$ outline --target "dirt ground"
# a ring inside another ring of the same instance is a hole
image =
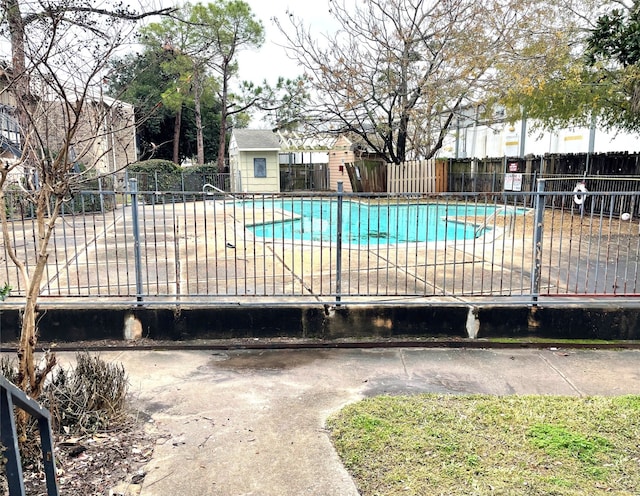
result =
[[[148,421],[140,417],[132,416],[130,422],[118,430],[83,436],[58,436],[55,442],[55,457],[58,477],[59,495],[64,496],[134,496],[139,494],[145,475],[144,468],[151,458],[156,438],[147,427]],[[25,494],[32,496],[46,496],[47,492],[44,472],[32,465],[28,465],[23,468]],[[3,474],[0,478],[0,495],[9,494]]]
[[[622,236],[638,236],[640,232],[640,224],[637,219],[633,219],[624,221],[620,219],[606,216],[582,216],[577,212],[573,212],[558,210],[546,210],[544,214],[544,232],[548,235],[558,236],[559,233],[564,234],[578,233],[586,235],[609,237]],[[533,237],[535,218],[532,210],[523,215],[516,215],[502,212],[490,217],[477,217],[474,222],[479,226],[486,222],[487,227],[511,228],[515,237]]]

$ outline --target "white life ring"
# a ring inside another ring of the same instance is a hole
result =
[[[578,182],[573,191],[575,193],[574,196],[574,200],[575,204],[580,205],[582,205],[585,199],[585,194],[583,194],[589,192],[588,191],[584,183],[582,182]]]

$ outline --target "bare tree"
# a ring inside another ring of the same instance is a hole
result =
[[[494,66],[516,37],[519,23],[533,12],[526,8],[527,0],[491,0],[480,2],[473,0],[368,0],[359,3],[345,0],[329,0],[329,7],[338,27],[337,32],[319,36],[304,25],[302,20],[289,13],[287,25],[275,20],[287,40],[287,50],[304,68],[313,88],[313,102],[306,111],[306,125],[309,132],[339,134],[347,133],[358,138],[362,145],[384,157],[390,162],[399,163],[409,158],[430,158],[441,148],[444,138],[461,107],[481,98],[494,81]]]
[[[168,9],[151,12],[137,13],[123,8],[117,3],[100,2],[100,9],[87,0],[65,0],[54,2],[21,2],[17,0],[0,0],[4,12],[1,35],[8,35],[12,51],[11,63],[2,74],[0,90],[11,95],[16,107],[16,118],[19,124],[21,156],[0,170],[0,217],[6,253],[18,269],[25,294],[18,358],[18,386],[35,398],[41,394],[46,376],[55,364],[55,357],[50,354],[40,370],[35,366],[34,353],[37,341],[37,303],[49,253],[49,245],[63,203],[69,199],[75,185],[84,175],[71,173],[79,162],[84,164],[86,174],[92,173],[114,144],[119,129],[132,129],[132,120],[116,102],[102,97],[102,84],[108,60],[126,42],[135,21],[148,15],[167,13]],[[22,187],[35,212],[35,249],[26,256],[17,254],[8,227],[5,188],[11,178],[29,176]],[[125,147],[124,152],[135,158],[135,150]]]

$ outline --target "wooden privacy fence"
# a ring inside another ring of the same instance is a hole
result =
[[[387,164],[387,193],[438,193],[446,191],[447,179],[447,163],[433,159],[425,160],[407,161],[400,164]]]

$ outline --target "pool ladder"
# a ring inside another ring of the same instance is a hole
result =
[[[487,217],[485,218],[484,222],[479,225],[475,230],[474,234],[474,238],[478,238],[482,235],[484,230],[486,229],[488,224],[493,220],[495,220],[496,216],[502,212],[506,213],[510,210],[506,207],[502,207],[497,209]],[[509,223],[510,228],[512,223]],[[505,228],[505,232],[507,231]]]
[[[204,184],[202,190],[204,194],[208,196],[212,196],[217,192],[222,194],[223,196],[231,198],[234,202],[237,199],[230,193],[226,192],[223,190],[209,183],[205,183],[207,184]]]

